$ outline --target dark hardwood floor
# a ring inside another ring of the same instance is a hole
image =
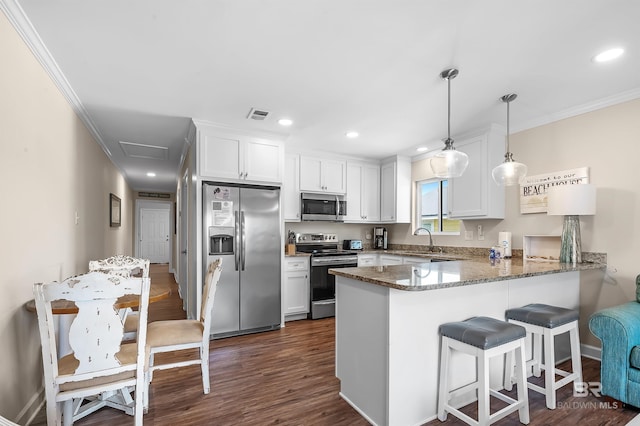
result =
[[[339,382],[334,375],[334,318],[288,322],[282,330],[211,341],[210,359],[211,394],[203,395],[199,366],[155,372],[150,389],[150,408],[143,421],[148,425],[327,425],[365,425],[369,424],[339,396]],[[584,398],[573,397],[571,386],[566,386],[558,391],[559,408],[553,410],[546,409],[543,396],[529,390],[531,425],[624,425],[639,413],[635,410],[621,407],[592,395]],[[182,303],[177,292],[177,287],[166,265],[151,265],[152,285],[170,285],[174,291],[169,298],[150,305],[150,321],[183,318]],[[74,424],[79,425],[133,425],[133,418],[111,408],[104,408]],[[599,362],[583,357],[585,381],[599,381]],[[518,416],[514,413],[495,424],[500,425],[519,425]],[[464,424],[449,414],[447,425]],[[39,426],[46,423],[44,416],[40,416],[33,425]],[[474,415],[475,405],[471,404],[466,409],[467,414]],[[444,424],[436,419],[426,425]]]

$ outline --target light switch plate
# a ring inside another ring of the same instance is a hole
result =
[[[478,225],[477,228],[478,236],[478,240],[482,241],[483,240],[485,239],[482,225]]]

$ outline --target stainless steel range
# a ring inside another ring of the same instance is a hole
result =
[[[316,319],[335,316],[335,276],[328,273],[328,269],[357,266],[357,252],[340,250],[337,234],[319,233],[311,234],[296,234],[296,250],[302,252],[311,254],[310,269],[310,311],[309,318]]]

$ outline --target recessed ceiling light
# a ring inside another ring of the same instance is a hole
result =
[[[359,135],[359,133],[354,131],[350,131],[345,134],[345,136],[348,138],[357,138]]]
[[[291,126],[293,123],[294,122],[290,119],[285,118],[278,120],[278,123],[283,126]]]
[[[148,172],[146,175],[149,177],[155,177],[156,175],[156,173],[152,172]]]
[[[425,146],[421,146],[416,149],[417,152],[423,152],[428,151],[429,148]]]
[[[602,52],[595,56],[593,59],[594,62],[605,62],[610,61],[619,57],[624,53],[624,49],[620,48],[614,48]]]

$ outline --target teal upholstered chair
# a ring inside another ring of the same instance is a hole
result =
[[[593,334],[602,341],[601,363],[601,391],[603,395],[609,396],[622,402],[640,408],[640,275],[636,278],[637,292],[637,300],[614,307],[602,310],[592,315],[589,322],[589,327]]]

